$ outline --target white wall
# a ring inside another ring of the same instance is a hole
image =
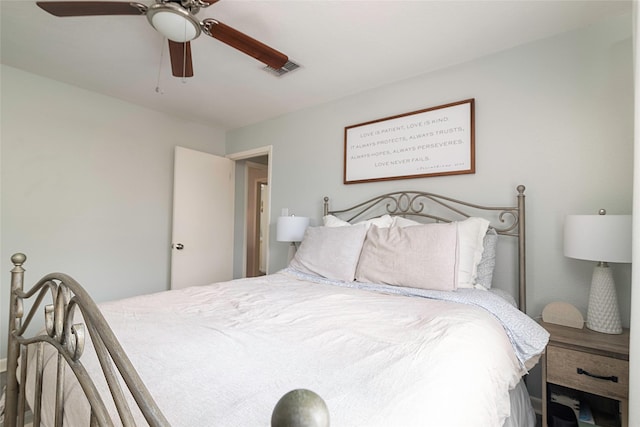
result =
[[[544,305],[557,299],[575,304],[585,315],[593,263],[566,259],[562,253],[562,228],[565,214],[594,213],[603,206],[610,213],[630,213],[632,205],[633,101],[633,83],[631,17],[626,15],[595,26],[531,44],[316,107],[231,132],[227,136],[227,151],[239,151],[262,145],[273,145],[272,223],[284,206],[296,214],[320,219],[322,197],[329,194],[335,202],[334,207],[343,207],[372,195],[396,189],[422,189],[478,202],[513,203],[517,184],[527,186],[528,314],[539,317]],[[342,185],[343,133],[345,126],[443,104],[469,98],[476,99],[476,174],[375,183]],[[614,265],[623,323],[629,325],[630,265]],[[285,266],[286,245],[271,240],[271,272]]]
[[[179,145],[216,154],[224,154],[224,132],[218,129],[199,125],[2,65],[1,166],[1,249],[0,264],[1,290],[1,358],[6,356],[6,306],[11,253],[22,252],[27,254],[27,280],[34,281],[50,271],[61,271],[70,274],[84,285],[95,300],[101,301],[168,289],[169,280],[174,146]]]

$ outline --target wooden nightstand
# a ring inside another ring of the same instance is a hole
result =
[[[540,323],[550,334],[550,340],[542,360],[542,380],[543,426],[547,427],[548,391],[554,385],[562,386],[580,392],[588,393],[592,396],[599,396],[619,401],[620,422],[622,427],[628,427],[629,359],[629,330],[625,329],[621,335],[612,335],[595,332],[586,328],[580,329],[572,328],[541,322]],[[597,408],[593,408],[595,413]]]

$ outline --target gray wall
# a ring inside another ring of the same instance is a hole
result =
[[[8,67],[2,65],[1,182],[1,201],[0,324],[1,358],[6,356],[8,278],[10,269],[9,258],[14,252],[25,252],[29,258],[26,265],[28,280],[34,281],[50,271],[62,271],[76,277],[97,301],[107,300],[168,289],[169,276],[174,146],[179,145],[220,155],[224,154],[224,131],[196,124]]]
[[[516,185],[525,183],[527,197],[528,313],[536,318],[548,302],[559,300],[574,303],[585,315],[593,263],[564,258],[562,251],[562,228],[565,214],[594,213],[603,206],[610,213],[630,213],[632,205],[633,149],[633,82],[631,16],[623,16],[598,25],[534,43],[322,105],[227,133],[227,152],[240,151],[263,145],[273,145],[272,227],[283,206],[298,214],[320,219],[322,196],[329,195],[340,208],[375,194],[398,189],[420,189],[479,202],[513,203]],[[346,126],[469,98],[476,99],[476,174],[349,185],[342,185],[343,131]],[[630,265],[614,265],[623,324],[628,325],[630,316]],[[271,272],[285,266],[287,246],[271,239]]]

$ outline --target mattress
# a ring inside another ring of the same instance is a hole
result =
[[[269,426],[273,408],[282,395],[298,387],[315,391],[328,403],[332,427],[447,426],[501,426],[508,422],[515,401],[519,402],[516,425],[533,416],[520,378],[545,348],[544,329],[509,304],[504,304],[505,315],[493,313],[475,303],[442,300],[435,296],[397,294],[393,288],[365,289],[318,282],[283,271],[275,274],[129,298],[99,305],[136,369],[172,426]],[[78,385],[69,378],[65,395],[65,426],[88,425],[89,409]],[[98,368],[88,343],[83,360],[89,372]],[[53,392],[42,395],[45,412],[53,406]],[[56,356],[49,354],[46,370],[54,376]],[[476,300],[491,298],[488,291],[470,290]],[[98,383],[102,395],[108,395],[106,384]],[[529,349],[523,362],[522,348]]]

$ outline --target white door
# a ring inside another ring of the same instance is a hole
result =
[[[171,289],[177,289],[232,279],[233,271],[234,189],[235,162],[226,158],[177,146],[175,150],[171,274]]]

